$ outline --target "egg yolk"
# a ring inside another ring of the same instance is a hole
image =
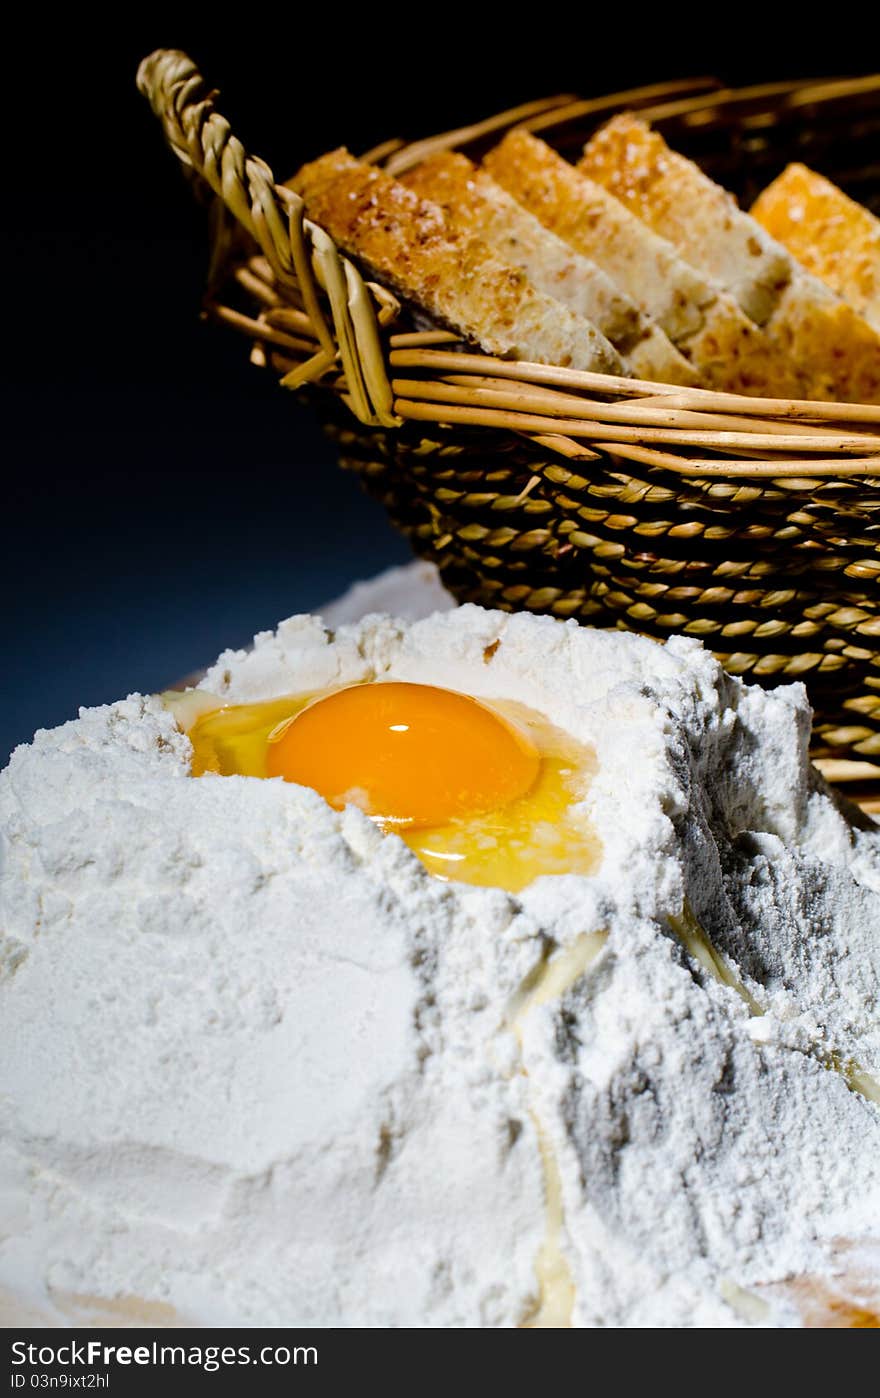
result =
[[[354,804],[371,816],[396,827],[428,826],[510,805],[534,785],[540,768],[539,750],[524,731],[469,696],[424,684],[401,682],[382,682],[346,688],[322,698],[279,726],[268,736],[266,774],[311,787],[336,809]]]
[[[582,806],[595,766],[595,754],[533,709],[509,699],[479,700],[438,687],[393,681],[372,681],[346,688],[235,705],[200,690],[163,696],[192,742],[192,776],[279,777],[314,788],[335,808],[356,803],[385,831],[397,833],[435,877],[518,891],[541,875],[592,874],[601,858],[601,843]]]

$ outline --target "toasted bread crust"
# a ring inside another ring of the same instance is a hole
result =
[[[588,146],[581,167],[600,177],[657,231],[669,236],[685,257],[708,276],[715,276],[758,321],[780,351],[793,361],[801,381],[801,397],[872,403],[880,401],[880,335],[867,320],[803,267],[757,221],[737,207],[732,198],[692,162],[669,150],[662,138],[636,118],[624,116],[612,120]],[[774,283],[773,276],[783,263],[786,269]]]
[[[791,263],[784,250],[737,205],[732,195],[708,178],[694,163],[669,148],[661,136],[638,117],[625,112],[611,119],[592,137],[577,168],[608,190],[659,235],[668,239],[688,261],[729,291],[750,319],[763,326],[771,316],[791,276]]]
[[[596,261],[646,313],[654,318],[708,386],[728,391],[776,396],[801,396],[806,386],[785,353],[748,318],[730,295],[684,260],[670,242],[656,234],[607,191],[565,161],[543,141],[517,128],[486,156],[485,165],[494,178],[573,248]]]
[[[880,403],[880,334],[849,305],[814,277],[804,274],[792,280],[767,328],[809,377],[809,397],[861,403]]]
[[[323,227],[344,250],[361,261],[377,277],[405,298],[422,306],[433,319],[471,338],[490,354],[609,373],[625,372],[625,366],[611,344],[593,325],[533,286],[526,274],[495,255],[480,238],[449,223],[439,205],[425,200],[380,169],[355,159],[345,150],[334,151],[303,167],[290,183],[304,198],[308,217]]]
[[[698,375],[655,322],[645,315],[594,262],[574,251],[572,247],[548,229],[487,174],[459,152],[436,153],[403,176],[403,182],[421,196],[441,205],[453,224],[482,238],[496,253],[525,272],[536,286],[595,324],[641,377],[685,385],[698,383]]]
[[[491,175],[549,228],[579,252],[597,262],[634,301],[655,318],[673,342],[678,343],[701,328],[703,307],[714,295],[701,276],[686,265],[669,243],[656,236],[601,187],[583,176],[540,139],[523,130],[515,128],[485,157],[484,166]]]
[[[808,270],[841,296],[876,329],[880,332],[880,220],[827,179],[802,164],[793,163],[759,196],[751,210],[752,216]]]

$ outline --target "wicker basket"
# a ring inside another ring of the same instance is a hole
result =
[[[193,63],[182,52],[158,51],[141,63],[137,82],[163,124],[167,140],[199,186],[211,192],[212,253],[205,312],[250,338],[252,360],[279,373],[282,385],[309,397],[338,443],[342,464],[356,470],[421,556],[436,561],[445,584],[458,598],[665,636],[678,631],[702,638],[731,672],[765,684],[803,679],[814,706],[816,751],[828,776],[854,782],[850,790],[870,808],[880,808],[866,782],[880,766],[880,407],[750,398],[492,358],[414,317],[387,289],[366,280],[323,230],[304,218],[302,202],[238,142]],[[435,150],[455,147],[477,156],[508,127],[522,123],[571,155],[613,110],[639,108],[675,146],[748,200],[792,158],[807,160],[875,209],[880,199],[880,76],[806,85],[788,83],[731,91],[708,79],[631,91],[588,101],[554,98],[532,103],[469,127],[408,145],[395,140],[367,154],[396,174]]]

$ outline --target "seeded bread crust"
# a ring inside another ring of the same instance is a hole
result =
[[[806,375],[811,398],[871,404],[880,402],[880,334],[846,302],[813,276],[804,274],[793,279],[781,297],[779,306],[767,328]]]
[[[670,239],[685,258],[706,275],[717,279],[795,365],[804,383],[803,397],[880,403],[880,332],[825,284],[810,273],[750,215],[739,209],[731,196],[690,161],[670,150],[661,136],[635,117],[625,114],[611,120],[589,143],[578,169],[597,181],[660,235]]]
[[[627,373],[628,367],[598,328],[537,288],[522,270],[496,256],[481,239],[450,224],[439,205],[423,199],[380,169],[352,157],[345,149],[338,149],[303,167],[289,184],[304,198],[308,217],[331,234],[336,243],[404,298],[422,307],[437,322],[467,336],[492,355],[599,372]]]
[[[522,270],[538,288],[592,322],[607,337],[640,378],[693,386],[700,381],[693,367],[673,345],[659,325],[641,311],[594,262],[574,251],[572,247],[545,227],[490,176],[459,152],[441,152],[432,156],[401,177],[404,184],[422,197],[441,205],[452,224],[483,239],[495,253]]]
[[[744,312],[761,326],[769,319],[792,275],[791,260],[784,250],[738,206],[730,193],[706,177],[694,163],[669,148],[661,136],[640,119],[626,112],[611,119],[592,137],[577,168],[606,189],[653,230],[673,243],[685,259],[729,291]]]
[[[576,251],[594,260],[647,314],[653,317],[693,366],[704,384],[724,391],[787,397],[803,396],[805,383],[784,351],[747,317],[732,296],[684,259],[671,242],[656,233],[604,188],[568,163],[544,142],[522,129],[514,129],[485,157],[485,168],[507,190]]]
[[[793,163],[760,195],[751,210],[752,215],[768,234],[779,241],[803,266],[846,300],[876,330],[880,331],[880,220],[826,178],[800,163]]]

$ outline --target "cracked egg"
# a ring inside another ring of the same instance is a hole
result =
[[[507,699],[484,700],[434,685],[384,679],[251,704],[232,705],[200,691],[188,723],[185,696],[165,696],[193,744],[192,776],[279,778],[314,789],[335,809],[356,805],[385,832],[398,834],[436,877],[518,891],[540,876],[594,872],[602,848],[583,806],[596,763],[592,751],[526,705]]]

